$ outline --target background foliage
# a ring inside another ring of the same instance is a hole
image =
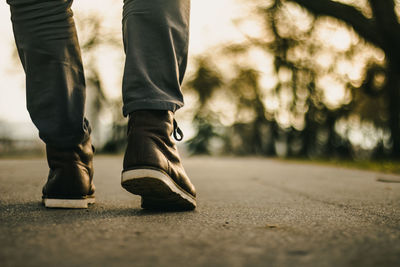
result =
[[[190,151],[195,154],[224,153],[311,157],[346,158],[400,158],[400,152],[400,96],[400,59],[397,47],[400,47],[400,27],[398,21],[398,3],[394,1],[352,1],[273,0],[269,1],[256,1],[252,13],[235,21],[246,37],[245,42],[231,43],[197,59],[195,72],[186,84],[186,92],[198,95],[198,104],[194,111],[194,124],[197,133],[188,143]]]
[[[224,154],[314,158],[357,159],[400,159],[400,49],[400,0],[395,0],[237,0],[242,2],[244,13],[233,22],[243,38],[238,41],[210,47],[208,53],[192,56],[184,85],[186,103],[184,120],[190,121],[195,134],[186,142],[190,154]],[[121,98],[108,96],[101,67],[106,63],[100,61],[98,55],[107,51],[120,51],[116,58],[119,67],[124,60],[120,32],[113,32],[103,26],[101,14],[92,14],[77,17],[88,88],[87,114],[94,130],[93,137],[100,151],[110,153],[124,151],[126,135],[126,121],[121,114],[122,105]],[[0,150],[9,151],[13,147],[9,138],[0,142]]]

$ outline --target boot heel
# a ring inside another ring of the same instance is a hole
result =
[[[178,186],[168,175],[161,171],[152,169],[135,169],[122,172],[121,183],[122,187],[131,193],[142,196],[142,208],[155,209],[178,209],[191,210],[196,208],[196,202],[195,198]]]
[[[44,198],[43,201],[45,207],[48,208],[58,208],[77,209],[87,209],[89,204],[93,204],[95,203],[95,199],[93,196],[92,198],[78,199],[60,199]]]

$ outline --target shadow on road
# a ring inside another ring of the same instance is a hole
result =
[[[30,202],[20,203],[0,205],[0,214],[2,214],[0,220],[4,226],[4,224],[12,225],[19,224],[26,224],[29,220],[31,223],[40,222],[40,224],[71,223],[81,221],[89,220],[91,221],[99,219],[109,219],[123,217],[138,217],[147,216],[145,217],[165,215],[196,213],[195,211],[191,212],[171,211],[155,211],[144,210],[140,208],[125,207],[121,208],[112,207],[98,203],[86,209],[49,209],[44,207],[41,202],[32,201]]]

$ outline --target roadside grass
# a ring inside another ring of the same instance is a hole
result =
[[[400,161],[392,160],[359,160],[361,161],[348,159],[349,160],[341,159],[315,159],[293,158],[289,158],[285,159],[279,159],[285,161],[301,163],[308,164],[315,164],[320,165],[341,167],[345,168],[354,169],[367,170],[380,172],[394,174],[400,174]]]

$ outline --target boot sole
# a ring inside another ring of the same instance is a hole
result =
[[[43,203],[46,208],[57,208],[76,209],[87,209],[89,204],[94,204],[95,202],[95,198],[93,197],[87,197],[89,198],[81,199],[61,199],[47,198],[43,198]]]
[[[142,208],[146,209],[163,210],[192,210],[196,208],[196,201],[194,197],[182,189],[164,172],[152,169],[135,169],[122,172],[121,183],[122,187],[131,193],[142,196]]]

